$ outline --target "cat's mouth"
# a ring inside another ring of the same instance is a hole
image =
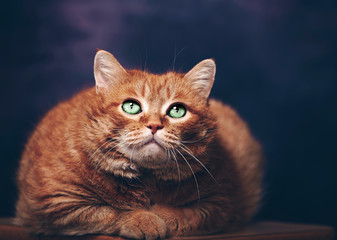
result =
[[[163,148],[163,146],[159,143],[161,142],[158,142],[153,136],[151,139],[145,142],[142,146],[155,146]]]

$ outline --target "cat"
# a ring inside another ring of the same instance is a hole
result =
[[[26,145],[21,159],[17,177],[19,195],[16,207],[16,219],[17,223],[28,228],[32,233],[51,235],[55,234],[68,235],[100,234],[115,235],[135,239],[152,239],[205,234],[236,229],[247,223],[258,209],[262,190],[261,185],[263,158],[260,144],[253,138],[247,125],[231,107],[209,98],[215,76],[216,66],[214,60],[210,59],[203,60],[185,74],[174,72],[158,75],[145,71],[124,69],[111,53],[98,49],[94,61],[95,87],[84,90],[70,99],[59,104],[46,115],[37,126]]]

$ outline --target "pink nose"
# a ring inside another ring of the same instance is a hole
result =
[[[149,123],[146,127],[150,129],[152,134],[154,135],[157,131],[163,128],[163,125],[162,125],[158,123]]]

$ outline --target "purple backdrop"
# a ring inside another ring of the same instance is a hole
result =
[[[1,195],[0,216],[13,215],[16,196],[15,173],[22,149],[28,136],[46,111],[58,102],[68,98],[81,89],[94,84],[92,69],[94,55],[97,48],[108,50],[127,68],[141,68],[158,73],[173,69],[185,72],[202,59],[212,57],[217,62],[217,74],[212,96],[231,104],[248,121],[254,134],[263,144],[267,161],[265,184],[266,188],[264,202],[258,218],[287,221],[337,225],[337,193],[336,189],[337,135],[337,2],[332,0],[235,0],[151,1],[139,0],[114,1],[110,0],[88,1],[73,0],[55,1],[29,1],[17,0],[3,3],[0,11],[1,25],[1,76],[1,128],[0,145],[1,149],[0,188]]]

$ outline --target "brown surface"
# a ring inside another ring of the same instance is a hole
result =
[[[170,239],[195,240],[208,240],[212,239],[221,240],[270,240],[334,240],[334,232],[333,228],[325,226],[311,225],[297,224],[274,222],[257,222],[250,225],[241,232],[202,236],[188,237],[172,238]],[[2,218],[0,221],[0,239],[23,240],[46,240],[69,239],[92,240],[123,240],[119,237],[99,235],[93,235],[78,237],[62,237],[58,236],[48,237],[35,236],[27,233],[24,228],[12,224],[12,219],[8,218]]]

